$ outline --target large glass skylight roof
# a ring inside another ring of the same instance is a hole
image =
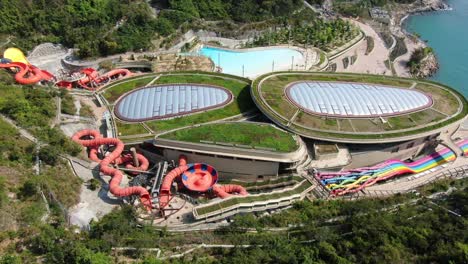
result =
[[[432,106],[432,99],[427,95],[416,90],[398,88],[381,85],[338,82],[305,81],[294,83],[286,88],[286,95],[294,104],[305,111],[310,113],[331,116],[356,117],[389,116],[412,112]]]
[[[116,116],[125,121],[142,121],[154,119],[162,119],[179,116],[211,109],[219,107],[229,103],[233,98],[231,92],[225,88],[207,85],[185,84],[173,84],[169,85],[164,85],[148,87],[133,91],[123,96],[118,102],[115,108],[115,112]]]

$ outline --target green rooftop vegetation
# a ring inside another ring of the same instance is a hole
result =
[[[382,139],[406,136],[425,132],[445,126],[462,118],[468,114],[468,106],[465,98],[454,90],[441,84],[428,81],[384,76],[341,73],[316,73],[304,72],[302,73],[282,73],[278,75],[268,74],[259,78],[254,82],[252,92],[255,101],[264,113],[284,127],[306,136],[322,138],[357,139]],[[379,118],[341,118],[320,116],[304,112],[287,99],[284,91],[285,87],[294,82],[307,80],[322,81],[333,81],[377,84],[418,90],[430,95],[434,101],[434,106],[420,111],[391,117]],[[463,104],[460,112],[460,100]]]
[[[104,92],[102,93],[103,97],[107,100],[109,104],[113,104],[119,97],[125,93],[137,88],[143,87],[155,79],[157,75],[147,75],[135,77],[118,82],[106,87]]]
[[[288,182],[295,182],[297,183],[303,180],[303,178],[299,176],[293,176],[289,175],[291,176],[283,176],[275,178],[273,178],[261,181],[249,182],[242,181],[234,179],[231,179],[226,181],[221,178],[219,179],[218,183],[223,184],[235,184],[240,185],[244,187],[249,190],[250,189],[258,189],[262,188],[266,186],[267,187],[270,185],[275,185]]]
[[[197,143],[220,144],[226,144],[244,148],[264,148],[282,152],[292,152],[297,150],[298,146],[292,134],[278,129],[268,124],[246,123],[222,123],[206,125],[179,130],[161,136],[162,138]]]
[[[255,202],[273,200],[292,196],[293,195],[300,194],[313,185],[310,182],[306,180],[303,181],[293,189],[287,191],[256,195],[240,197],[235,197],[224,200],[217,203],[205,206],[195,207],[196,215],[201,216],[220,210],[236,205],[239,205],[243,203],[251,203]]]
[[[182,72],[180,73],[171,73],[151,74],[135,77],[117,82],[103,89],[101,93],[108,103],[112,107],[121,96],[128,92],[145,86],[149,84],[158,85],[176,83],[208,84],[223,87],[231,91],[234,96],[234,101],[222,108],[196,113],[190,115],[164,120],[148,121],[141,123],[129,123],[116,120],[116,124],[119,136],[123,136],[127,138],[144,136],[150,134],[155,134],[174,129],[197,124],[201,124],[212,121],[233,117],[256,108],[252,100],[249,92],[250,86],[250,81],[246,79],[234,76],[222,74],[201,72]]]

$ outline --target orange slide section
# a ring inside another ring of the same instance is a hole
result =
[[[15,75],[15,80],[19,83],[25,85],[33,84],[37,83],[41,81],[50,81],[55,77],[50,73],[40,69],[34,66],[30,65],[20,62],[10,62],[12,63],[0,64],[0,68],[17,68],[19,71]]]
[[[131,164],[133,160],[131,155],[127,155],[121,156],[124,149],[124,145],[123,142],[115,138],[103,138],[97,130],[82,130],[73,135],[72,140],[82,145],[82,146],[90,148],[90,153],[89,157],[94,161],[100,162],[100,171],[105,174],[111,176],[112,178],[109,184],[111,193],[116,196],[123,197],[133,195],[139,195],[141,201],[145,208],[149,211],[153,208],[150,196],[147,190],[140,186],[122,188],[120,185],[123,175],[121,171],[109,165],[113,164],[117,165],[122,164],[126,164],[126,168],[145,171],[148,169],[149,163],[147,159],[142,155],[137,153],[137,156],[140,166],[136,167]],[[107,156],[103,159],[99,159],[98,155],[99,147],[102,145],[110,145],[115,146],[115,149]],[[86,137],[87,139],[82,139]]]
[[[219,197],[223,199],[231,196],[232,193],[236,193],[240,195],[248,195],[248,194],[245,188],[239,185],[229,184],[225,185],[221,185],[217,184],[213,186],[213,190],[215,194]]]
[[[4,68],[17,71],[15,75],[15,79],[19,84],[26,85],[35,84],[42,81],[55,81],[55,76],[47,71],[39,69],[35,66],[30,64],[22,51],[16,48],[8,48],[4,53],[2,58],[0,58],[0,68]],[[133,73],[126,69],[115,69],[101,75],[94,69],[88,68],[79,71],[87,76],[77,81],[59,80],[54,84],[61,88],[71,89],[77,86],[88,90],[95,91],[110,80],[128,77],[133,75]]]
[[[179,158],[179,167],[176,168],[171,171],[165,176],[163,181],[161,185],[159,197],[159,204],[161,209],[166,207],[169,203],[171,197],[171,193],[170,191],[172,184],[176,178],[181,176],[188,168],[187,164],[187,160],[185,156],[181,155]]]

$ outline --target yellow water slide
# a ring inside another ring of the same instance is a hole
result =
[[[19,62],[28,65],[30,64],[24,54],[20,49],[16,48],[9,48],[4,52],[3,57],[12,61],[13,62]]]

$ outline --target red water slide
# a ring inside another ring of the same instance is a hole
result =
[[[112,178],[109,184],[111,193],[119,197],[123,197],[133,195],[139,195],[141,201],[145,208],[149,211],[153,208],[150,196],[147,190],[140,186],[122,188],[120,185],[123,175],[121,171],[109,165],[113,164],[117,165],[122,164],[126,164],[126,168],[145,171],[148,169],[149,163],[147,159],[142,154],[137,154],[137,156],[140,166],[136,167],[131,164],[133,160],[132,155],[121,155],[124,149],[124,144],[119,139],[113,138],[103,138],[97,130],[82,130],[73,135],[72,140],[91,150],[89,156],[93,161],[100,162],[100,171],[104,174],[111,176]],[[98,158],[99,147],[103,145],[110,145],[115,146],[115,149],[107,156],[102,160]]]
[[[213,190],[215,194],[219,197],[223,199],[231,196],[232,193],[236,193],[243,196],[248,195],[248,193],[245,188],[239,185],[229,184],[225,185],[221,185],[217,184],[213,186]]]
[[[19,83],[25,85],[33,84],[37,83],[41,81],[50,81],[55,77],[50,73],[40,69],[32,65],[28,65],[24,63],[18,62],[11,62],[4,64],[0,64],[0,68],[17,68],[19,71],[15,75],[15,80]]]
[[[164,209],[169,204],[171,196],[170,188],[175,180],[181,177],[181,180],[187,189],[199,192],[206,192],[212,188],[213,192],[219,197],[223,199],[228,197],[235,193],[241,195],[249,195],[245,188],[239,185],[227,184],[229,185],[222,185],[216,184],[218,177],[217,171],[211,166],[199,163],[191,164],[187,164],[187,159],[183,154],[179,158],[179,166],[168,173],[165,177],[160,188],[159,201],[160,209]]]
[[[180,177],[188,168],[186,158],[183,154],[179,158],[179,167],[176,168],[169,172],[165,177],[161,185],[159,196],[159,204],[161,209],[165,208],[169,203],[171,197],[171,193],[170,191],[172,184],[176,178]]]
[[[98,87],[112,79],[120,78],[129,77],[133,75],[129,70],[125,69],[115,69],[108,72],[102,75],[100,75],[95,69],[91,68],[87,68],[79,71],[87,76],[82,79],[78,81],[78,85],[83,88],[88,90],[95,91]]]

